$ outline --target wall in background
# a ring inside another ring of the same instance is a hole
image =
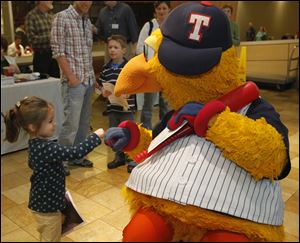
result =
[[[209,1],[212,3],[216,6],[219,6],[217,7],[221,8],[225,5],[229,5],[232,6],[233,10],[232,19],[235,20],[236,18],[237,10],[239,1]],[[171,1],[171,7],[172,9],[181,4],[186,2],[188,1]],[[202,2],[200,1],[189,1],[192,2]]]
[[[240,32],[241,40],[244,41],[246,40],[245,33],[248,27],[248,23],[252,22],[257,32],[261,25],[265,26],[269,37],[272,36],[276,39],[280,39],[284,34],[289,33],[293,35],[299,31],[299,1],[239,1],[236,21],[240,28]]]

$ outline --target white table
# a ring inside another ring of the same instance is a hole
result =
[[[1,155],[7,153],[27,148],[29,136],[22,131],[19,135],[17,142],[13,143],[9,143],[6,141],[4,141],[5,135],[5,129],[4,120],[2,114],[4,114],[15,105],[17,101],[22,100],[26,96],[37,96],[46,100],[50,102],[54,105],[55,109],[55,113],[56,121],[57,125],[55,134],[53,138],[57,138],[58,133],[62,125],[63,111],[61,95],[61,84],[60,79],[52,78],[41,80],[31,81],[9,85],[1,85]]]

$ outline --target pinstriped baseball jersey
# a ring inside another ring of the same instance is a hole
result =
[[[202,138],[195,135],[191,135],[177,140],[168,146],[163,148],[159,151],[134,168],[126,184],[126,186],[138,192],[160,198],[169,200],[184,205],[188,204],[238,217],[260,223],[275,225],[281,225],[283,222],[283,216],[284,204],[281,194],[281,189],[279,181],[271,181],[267,179],[255,181],[248,172],[224,157],[219,149],[212,143]],[[248,106],[239,112],[245,114],[248,108]]]

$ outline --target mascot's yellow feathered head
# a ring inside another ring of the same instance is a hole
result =
[[[174,9],[163,23],[160,28],[155,31],[145,40],[144,49],[144,53],[130,60],[124,68],[118,78],[115,90],[115,95],[162,91],[164,96],[168,101],[172,108],[177,109],[190,101],[196,101],[204,103],[217,98],[241,85],[243,81],[239,75],[241,66],[244,67],[237,57],[232,42],[229,22],[224,13],[218,8],[207,2],[198,3],[194,2],[185,3]]]

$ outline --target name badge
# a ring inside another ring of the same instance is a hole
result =
[[[119,24],[112,24],[112,29],[119,29]]]

